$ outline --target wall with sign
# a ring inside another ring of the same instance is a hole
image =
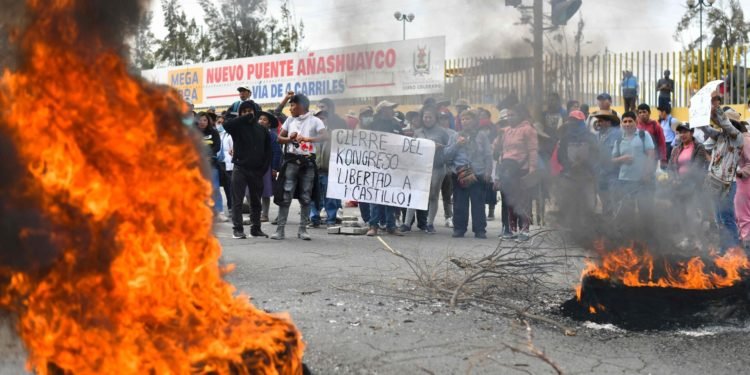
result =
[[[436,94],[444,92],[445,82],[445,37],[433,37],[386,43],[371,44],[316,51],[302,52],[219,61],[193,65],[142,71],[142,76],[153,82],[172,86],[182,94],[184,98],[197,106],[228,106],[238,99],[237,87],[248,86],[252,91],[252,99],[259,103],[278,103],[291,90],[308,95],[313,101],[327,97],[335,99],[382,96]]]

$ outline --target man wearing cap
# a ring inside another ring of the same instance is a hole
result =
[[[402,135],[402,126],[394,118],[395,113],[394,109],[399,105],[385,100],[378,103],[374,110],[375,118],[369,130]],[[380,220],[384,215],[387,233],[398,236],[403,235],[396,229],[396,217],[397,207],[375,204],[370,204],[371,211],[367,236],[377,236]]]
[[[619,125],[621,120],[616,116],[612,110],[600,110],[591,115],[596,119],[597,133],[597,138],[599,154],[598,183],[598,194],[602,209],[602,214],[606,217],[611,217],[613,208],[611,192],[618,177],[619,170],[619,166],[611,162],[613,150],[616,142],[622,138],[622,131]]]
[[[232,210],[233,238],[239,239],[246,238],[243,227],[242,208],[245,192],[249,191],[248,196],[250,212],[251,237],[268,237],[261,231],[261,197],[263,189],[263,177],[271,164],[272,158],[272,152],[271,137],[267,130],[258,123],[257,118],[254,114],[254,104],[251,100],[241,103],[238,109],[240,117],[224,122],[224,129],[232,138],[232,160],[233,166],[231,187],[232,195]]]
[[[290,111],[291,115],[284,124],[278,138],[278,142],[286,147],[283,164],[279,173],[278,187],[273,201],[279,206],[276,232],[270,237],[275,240],[283,240],[285,236],[285,228],[292,199],[297,197],[300,204],[300,223],[297,237],[308,241],[312,239],[307,232],[307,226],[310,215],[310,206],[317,192],[316,183],[317,170],[316,165],[317,144],[328,139],[328,134],[322,121],[313,115],[309,110],[310,102],[306,95],[296,93],[289,101],[291,105]]]
[[[232,113],[239,113],[239,108],[240,104],[250,99],[252,93],[250,89],[246,86],[242,86],[236,89],[239,93],[240,100],[233,103],[231,107],[230,105],[229,112]]]
[[[657,83],[658,99],[658,107],[663,108],[671,108],[672,103],[672,94],[674,90],[674,80],[670,79],[671,72],[668,70],[663,71],[663,78],[659,79]]]
[[[736,191],[736,172],[740,157],[741,150],[744,142],[739,130],[741,118],[739,114],[728,106],[724,111],[720,106],[720,97],[716,96],[712,99],[711,121],[720,129],[718,131],[711,126],[703,127],[705,137],[715,140],[709,168],[708,189],[713,196],[717,223],[719,227],[720,248],[723,253],[729,248],[739,246],[739,235],[735,217],[734,202]]]

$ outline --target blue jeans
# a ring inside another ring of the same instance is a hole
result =
[[[398,209],[397,207],[373,204],[370,204],[371,209],[371,213],[369,223],[368,223],[370,227],[377,227],[379,223],[382,216],[385,216],[385,221],[387,230],[396,230],[395,215]]]
[[[358,205],[362,219],[365,223],[369,223],[371,216],[371,208],[369,203],[359,202],[358,201]]]
[[[220,190],[220,184],[219,169],[212,167],[211,172],[212,193],[212,197],[214,202],[213,210],[215,214],[223,213],[224,209],[223,201],[222,196]]]
[[[472,230],[475,234],[485,234],[487,224],[485,210],[486,194],[487,188],[482,176],[477,176],[480,180],[465,188],[460,186],[455,175],[453,175],[453,215],[454,233],[463,234],[467,231],[469,216],[469,212],[471,212]]]
[[[736,192],[736,183],[732,181],[729,191],[721,194],[715,197],[716,222],[719,228],[720,244],[721,251],[724,252],[730,248],[740,246],[739,236],[734,209],[734,200]]]
[[[328,175],[326,174],[319,173],[320,195],[320,201],[311,205],[310,221],[314,224],[320,224],[321,220],[320,213],[323,208],[326,212],[327,216],[326,220],[326,224],[335,224],[336,222],[337,211],[341,204],[339,199],[327,198],[326,195],[327,191]]]

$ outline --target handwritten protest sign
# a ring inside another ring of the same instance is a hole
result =
[[[359,130],[335,130],[331,136],[331,149],[327,193],[327,197],[339,199],[424,210],[428,209],[428,202],[434,154],[436,150],[435,143],[429,140],[412,138],[389,133]]]
[[[721,84],[725,82],[721,80],[717,80],[708,83],[695,94],[690,100],[689,117],[690,127],[692,128],[706,126],[710,124],[711,112],[711,93]]]

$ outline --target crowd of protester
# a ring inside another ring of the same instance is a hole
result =
[[[308,229],[336,225],[340,220],[342,201],[326,197],[331,131],[339,129],[361,129],[427,139],[436,144],[427,211],[358,202],[346,202],[358,206],[363,221],[369,228],[368,237],[383,231],[396,237],[417,230],[430,234],[437,233],[435,218],[442,203],[445,227],[451,228],[453,237],[464,237],[470,229],[475,238],[487,238],[487,221],[495,220],[495,207],[499,202],[502,225],[501,238],[528,241],[531,224],[543,225],[545,211],[554,206],[558,212],[577,212],[564,217],[568,225],[584,225],[594,212],[644,231],[655,214],[657,190],[665,191],[679,219],[706,224],[718,231],[721,250],[750,243],[750,147],[742,147],[748,137],[747,124],[734,109],[722,105],[721,93],[713,93],[710,124],[689,124],[672,116],[671,97],[674,85],[667,70],[658,83],[658,120],[653,120],[651,105],[637,102],[637,78],[625,71],[621,88],[626,107],[621,115],[612,108],[612,96],[606,92],[597,96],[596,111],[589,113],[589,106],[574,99],[564,103],[558,94],[549,94],[541,119],[535,122],[526,106],[513,94],[497,104],[498,119],[486,108],[472,108],[466,100],[426,99],[418,111],[399,112],[398,104],[386,100],[340,117],[331,98],[320,100],[314,113],[307,96],[290,92],[274,110],[264,111],[252,101],[249,87],[239,87],[240,99],[219,116],[214,109],[196,114],[196,124],[204,139],[211,172],[216,220],[227,221],[219,188],[223,186],[236,238],[245,238],[244,225],[250,225],[250,237],[268,237],[261,229],[261,222],[268,222],[271,197],[279,208],[272,239],[283,240],[292,199],[300,203],[300,221],[297,238],[311,240]],[[250,220],[243,222],[242,207],[246,198],[250,209]],[[282,112],[289,103],[291,117]]]

